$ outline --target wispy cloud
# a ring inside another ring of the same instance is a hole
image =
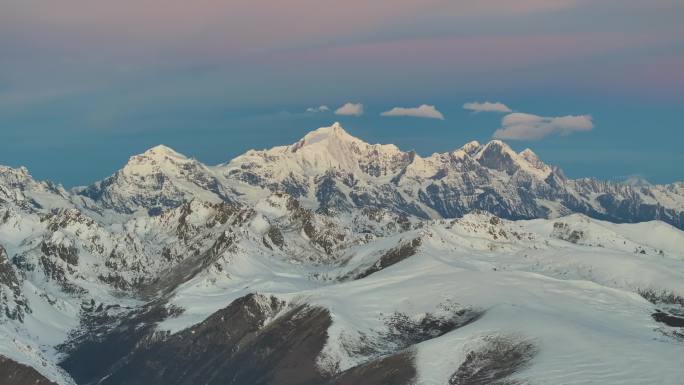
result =
[[[532,114],[522,113],[512,113],[507,115],[503,118],[501,127],[494,132],[493,137],[498,139],[519,140],[537,140],[550,135],[568,135],[576,132],[591,131],[594,127],[591,115],[571,115],[559,117],[544,117]]]
[[[335,110],[335,114],[338,115],[356,116],[357,117],[362,115],[364,111],[364,107],[362,103],[353,103],[349,102]]]
[[[406,116],[422,118],[427,118],[444,120],[444,117],[442,113],[436,109],[435,105],[429,105],[423,104],[417,107],[406,108],[402,107],[395,107],[388,111],[382,112],[380,116]]]
[[[502,103],[498,102],[470,102],[464,104],[463,108],[477,113],[482,112],[494,112],[509,113],[513,111],[506,105]]]
[[[329,112],[330,110],[331,109],[327,106],[325,105],[321,105],[317,107],[310,107],[306,109],[307,114],[308,113],[312,113]]]

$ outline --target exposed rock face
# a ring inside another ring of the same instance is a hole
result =
[[[328,312],[324,309],[304,305],[289,307],[275,298],[258,295],[249,295],[233,302],[230,306],[216,313],[196,326],[158,341],[140,344],[134,352],[115,365],[98,384],[185,384],[189,385],[198,383],[213,384],[319,384],[324,380],[316,367],[315,360],[323,347],[331,321]]]
[[[449,380],[449,385],[510,385],[521,384],[521,381],[511,380],[507,378],[528,365],[537,352],[537,348],[530,342],[513,337],[494,335],[484,337],[481,345],[468,352],[465,360]]]
[[[89,344],[77,346],[63,365],[80,384],[115,384],[176,385],[210,384],[317,385],[321,384],[338,385],[354,384],[367,385],[394,384],[410,384],[416,374],[413,353],[408,349],[393,354],[370,360],[363,364],[336,374],[325,373],[320,370],[316,361],[327,339],[327,331],[332,321],[327,310],[305,304],[289,305],[278,299],[257,294],[251,294],[236,300],[226,308],[215,313],[199,324],[173,335],[154,334],[147,326],[141,333],[134,328],[122,334],[120,326],[110,332],[110,336],[98,345]],[[152,313],[143,314],[128,325],[139,324],[144,320],[148,326],[158,313],[152,309]],[[103,349],[118,340],[122,345]]]
[[[575,230],[571,229],[569,225],[565,223],[561,222],[555,222],[554,225],[554,229],[552,235],[560,239],[568,241],[576,244],[581,242],[585,236],[584,232],[580,230]]]
[[[159,337],[155,333],[155,328],[158,322],[175,315],[179,310],[166,306],[165,300],[155,300],[138,309],[125,309],[117,305],[110,305],[106,307],[99,305],[95,308],[93,303],[82,306],[81,311],[81,325],[73,331],[68,343],[59,346],[58,350],[65,354],[65,358],[60,364],[72,377],[79,384],[90,384],[102,377],[113,367],[140,346]]]
[[[22,321],[26,312],[31,312],[27,301],[23,294],[21,287],[21,283],[12,265],[4,248],[0,244],[0,324],[5,318]]]
[[[34,369],[28,366],[16,362],[4,356],[0,355],[0,380],[3,384],[12,385],[57,385],[56,383],[48,380]]]
[[[684,328],[684,317],[680,317],[673,315],[667,313],[662,311],[658,311],[652,314],[652,318],[658,322],[663,323],[669,326],[673,327]]]
[[[401,313],[395,313],[389,316],[385,321],[388,329],[386,333],[381,333],[382,346],[393,346],[398,350],[409,348],[414,345],[441,336],[478,320],[484,315],[485,311],[468,307],[442,305],[441,314],[429,313],[416,319]]]
[[[352,273],[344,278],[361,279],[395,264],[415,254],[421,243],[421,238],[416,238],[412,240],[404,242],[394,248],[389,250],[382,255],[373,265],[362,271]]]
[[[370,332],[360,333],[357,338],[344,337],[344,345],[346,352],[357,360],[360,364],[341,373],[340,377],[345,378],[347,372],[358,373],[359,369],[375,367],[389,357],[395,357],[384,364],[390,365],[397,360],[406,360],[403,364],[414,366],[412,352],[418,344],[434,339],[479,320],[486,311],[456,304],[447,305],[443,304],[434,312],[429,312],[424,314],[412,315],[396,312],[384,318],[382,328]],[[324,368],[326,357],[322,357],[321,362]],[[333,371],[337,368],[326,368]],[[406,374],[410,372],[402,372]]]
[[[326,385],[411,385],[416,375],[415,365],[413,363],[414,358],[411,351],[405,351],[372,361],[345,371],[328,382]]]

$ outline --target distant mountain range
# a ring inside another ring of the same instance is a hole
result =
[[[372,145],[350,135],[338,123],[312,131],[295,144],[259,151],[249,151],[227,163],[216,166],[207,166],[164,146],[158,146],[131,158],[123,168],[105,180],[69,191],[51,183],[34,181],[24,169],[0,168],[0,199],[38,208],[74,207],[95,212],[102,216],[135,214],[143,211],[153,216],[193,199],[221,202],[243,202],[251,204],[273,193],[288,193],[316,212],[334,214],[360,208],[385,209],[398,214],[423,218],[457,218],[474,210],[483,210],[507,219],[553,218],[573,213],[581,213],[594,218],[621,223],[660,220],[684,229],[684,182],[662,185],[649,185],[628,180],[624,183],[591,179],[568,180],[559,168],[544,164],[530,148],[518,153],[498,139],[485,144],[473,141],[451,152],[422,157],[413,152],[405,152],[392,145]]]
[[[369,144],[348,134],[339,124],[314,130],[294,144],[246,153],[226,163],[210,167],[161,145],[132,157],[123,168],[101,182],[68,190],[54,183],[34,180],[26,169],[0,166],[0,383],[137,385],[248,384],[308,385],[596,383],[635,384],[649,383],[680,384],[684,337],[684,183],[654,186],[640,181],[614,182],[566,178],[559,168],[545,164],[529,149],[517,153],[502,141],[471,142],[451,152],[422,157],[390,145]]]

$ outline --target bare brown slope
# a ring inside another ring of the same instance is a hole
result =
[[[201,323],[173,335],[163,336],[150,334],[150,330],[124,341],[129,354],[119,351],[120,358],[105,368],[100,365],[97,370],[83,372],[83,366],[91,366],[98,361],[97,342],[91,342],[75,348],[64,365],[72,374],[79,384],[126,385],[190,385],[198,384],[217,385],[344,385],[348,384],[369,385],[391,384],[396,385],[408,384],[415,376],[412,354],[406,351],[374,360],[336,375],[320,372],[316,361],[326,343],[332,319],[327,309],[306,304],[288,305],[276,298],[255,294],[250,294],[236,300],[227,307],[218,311]],[[107,346],[116,346],[115,341],[122,339],[122,335],[114,333]],[[114,357],[107,356],[104,362]]]
[[[0,384],[23,385],[57,385],[56,383],[49,380],[31,367],[18,363],[4,356],[0,356]]]
[[[101,380],[100,384],[156,385],[191,385],[200,383],[209,385],[248,384],[302,384],[322,384],[325,380],[316,368],[315,360],[325,344],[331,320],[328,311],[322,308],[303,305],[286,308],[284,303],[275,298],[252,294],[234,301],[226,308],[217,312],[201,323],[171,336],[164,340],[139,349],[115,366],[109,376]],[[277,317],[267,323],[273,316]]]

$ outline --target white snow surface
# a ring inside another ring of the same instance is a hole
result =
[[[496,188],[504,191],[513,179],[537,187],[556,174],[529,149],[517,153],[501,141],[469,143],[452,152],[422,157],[390,145],[368,144],[348,134],[339,124],[313,131],[292,145],[247,153],[223,165],[209,167],[161,145],[131,159],[125,167],[107,180],[69,192],[55,184],[34,181],[25,169],[0,168],[0,244],[6,251],[30,309],[21,320],[0,316],[0,354],[32,367],[61,385],[74,383],[57,365],[62,356],[56,349],[78,326],[82,305],[90,303],[134,308],[143,304],[135,286],[171,273],[193,256],[207,257],[212,262],[171,291],[169,305],[184,309],[183,313],[160,322],[155,328],[175,333],[200,322],[240,297],[253,292],[272,295],[291,303],[306,303],[327,308],[333,318],[328,340],[317,362],[323,371],[345,370],[392,351],[362,354],[352,348],[381,339],[388,328],[387,317],[400,313],[415,321],[427,315],[447,314],[452,309],[473,309],[484,313],[479,319],[443,335],[406,347],[414,352],[418,385],[446,384],[471,349],[493,334],[532,342],[539,350],[530,365],[513,376],[533,384],[682,384],[684,341],[671,337],[674,329],[657,322],[650,315],[659,308],[638,295],[644,289],[684,297],[684,232],[661,221],[621,225],[574,214],[556,201],[539,199],[551,219],[508,221],[477,211],[456,219],[442,219],[439,213],[416,200],[416,194],[438,175],[446,181],[457,181],[493,150],[505,162],[488,171]],[[390,210],[353,208],[326,213],[317,212],[316,186],[330,173],[346,182],[335,185],[341,193],[395,189],[391,199],[413,202],[432,219],[402,215]],[[598,199],[599,192],[610,191],[684,211],[684,184],[631,187],[589,180],[563,181],[577,201]],[[415,250],[393,265],[383,266],[383,257],[419,239]],[[289,193],[266,188],[272,183],[304,189]],[[0,282],[0,293],[11,293],[9,287]]]
[[[307,268],[246,251],[226,266],[229,279],[210,274],[195,279],[179,289],[172,303],[188,310],[182,315],[158,325],[159,329],[175,332],[198,322],[242,295],[252,292],[275,295],[290,302],[305,302],[329,308],[333,319],[328,342],[320,359],[323,370],[336,364],[340,371],[360,364],[370,357],[352,355],[346,347],[361,333],[368,335],[384,330],[386,316],[398,312],[414,316],[438,311],[441,305],[448,303],[486,310],[482,318],[462,328],[414,346],[418,375],[417,384],[446,384],[473,344],[486,335],[509,335],[532,341],[540,350],[530,367],[514,375],[531,383],[606,384],[680,383],[684,370],[679,364],[684,345],[663,335],[651,317],[655,307],[636,293],[638,289],[650,288],[684,294],[684,248],[684,233],[659,223],[616,225],[576,215],[550,220],[490,223],[491,216],[477,213],[455,221],[433,222],[422,228],[354,247],[348,252],[348,264],[327,269],[327,276],[339,276],[404,240],[420,237],[423,241],[417,254],[363,279],[344,282],[312,280]],[[553,237],[550,230],[557,221],[591,232],[591,241],[602,240],[602,246],[576,244]],[[661,229],[640,243],[638,235],[645,227],[655,225]],[[646,248],[647,254],[636,253],[630,249],[634,244]],[[623,240],[631,242],[624,248]],[[664,256],[657,252],[667,250]]]

